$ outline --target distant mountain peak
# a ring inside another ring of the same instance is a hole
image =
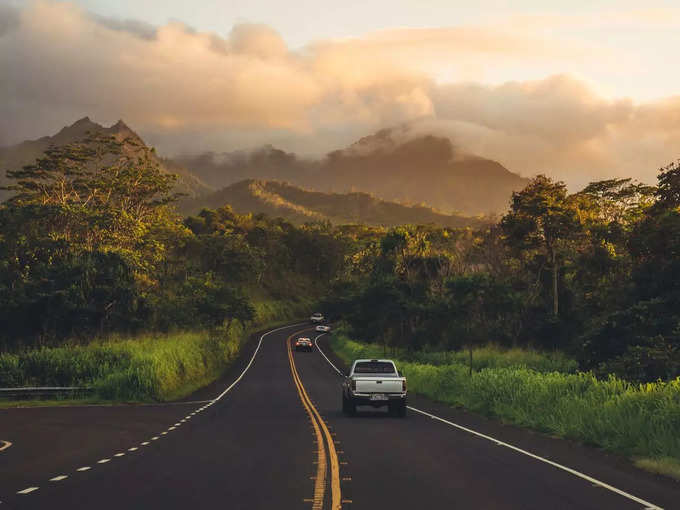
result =
[[[72,124],[63,128],[54,136],[55,138],[62,137],[80,136],[89,131],[94,131],[102,129],[102,126],[94,122],[87,116],[79,119]],[[48,139],[51,137],[43,137],[43,139]]]
[[[113,130],[119,131],[126,130],[132,131],[122,119],[120,119],[108,129]]]
[[[18,168],[33,163],[37,158],[41,157],[50,146],[61,146],[86,140],[88,136],[102,134],[113,137],[120,142],[130,141],[133,143],[124,145],[124,153],[130,155],[137,155],[146,145],[141,137],[136,133],[121,119],[108,128],[92,121],[88,116],[84,116],[73,123],[63,128],[53,136],[45,136],[35,140],[28,140],[13,146],[0,148],[0,170]],[[158,157],[152,147],[150,156],[160,167],[162,171],[179,174],[178,190],[191,196],[195,196],[213,190],[181,165]],[[7,181],[3,177],[0,171],[0,185],[4,185]],[[7,195],[0,192],[0,202]]]
[[[80,125],[89,124],[93,124],[93,123],[89,117],[90,116],[87,116],[83,117],[72,124],[71,127]]]

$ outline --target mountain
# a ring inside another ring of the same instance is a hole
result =
[[[86,138],[89,133],[94,134],[99,133],[112,136],[121,141],[129,138],[140,145],[144,145],[143,140],[121,120],[108,128],[91,121],[88,117],[84,117],[71,125],[63,128],[53,136],[46,136],[35,140],[25,141],[13,146],[0,148],[0,186],[8,183],[5,173],[7,169],[17,169],[33,163],[52,145],[59,146],[80,141]],[[193,197],[209,192],[213,190],[181,165],[174,161],[159,157],[153,151],[152,156],[164,172],[179,174],[177,190]],[[8,193],[0,191],[0,201],[6,197]]]
[[[470,214],[502,213],[508,206],[512,192],[524,188],[529,181],[510,171],[495,161],[457,151],[450,139],[431,135],[411,136],[406,127],[392,129],[386,129],[360,140],[346,149],[330,153],[326,158],[324,176],[331,188],[337,190],[357,189],[374,193],[386,199],[419,203],[423,202],[440,210],[449,211],[459,211]]]
[[[308,160],[270,146],[266,146],[253,152],[207,153],[197,156],[185,156],[175,159],[207,183],[215,187],[227,186],[244,179],[258,179],[286,181],[307,188],[330,192],[365,191],[390,201],[425,203],[439,210],[450,212],[458,211],[468,215],[502,213],[508,206],[512,192],[524,188],[529,180],[510,171],[495,161],[458,151],[449,138],[413,133],[408,125],[384,130],[363,138],[346,148],[334,151],[319,160]]]
[[[263,213],[276,217],[283,217],[294,223],[301,223],[315,221],[330,221],[336,224],[359,223],[363,224],[391,226],[408,223],[421,224],[435,224],[452,227],[479,226],[484,223],[482,219],[455,215],[441,214],[428,207],[420,206],[409,206],[382,200],[366,193],[355,192],[346,194],[328,193],[306,190],[283,182],[247,179],[231,185],[204,197],[183,202],[184,213],[194,214],[204,207],[215,209],[229,204],[237,213]]]
[[[310,180],[320,173],[322,162],[314,160],[306,160],[298,157],[295,153],[287,152],[270,145],[266,145],[253,151],[237,151],[221,153],[209,152],[198,155],[187,155],[174,157],[174,161],[187,168],[191,168],[193,172],[209,185],[216,188],[220,188],[247,179],[255,179],[274,180],[295,183],[299,185],[310,185]]]

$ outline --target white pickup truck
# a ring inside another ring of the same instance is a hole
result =
[[[351,416],[355,414],[357,405],[369,405],[375,407],[387,406],[392,414],[402,417],[406,415],[407,390],[405,378],[401,376],[392,360],[384,359],[357,359],[353,364],[343,383],[342,407],[344,413]]]

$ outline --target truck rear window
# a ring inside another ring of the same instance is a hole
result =
[[[354,373],[367,374],[395,374],[395,369],[393,363],[387,362],[372,361],[370,362],[357,362],[354,368]]]

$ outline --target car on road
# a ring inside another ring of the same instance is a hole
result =
[[[326,333],[330,333],[331,329],[331,327],[327,325],[317,325],[315,329],[318,332]]]
[[[324,322],[324,316],[320,313],[318,312],[311,315],[310,320],[313,323],[319,324]]]
[[[294,346],[296,351],[310,351],[310,353],[313,349],[313,345],[311,339],[304,337],[300,337],[295,341]]]
[[[344,413],[353,416],[358,405],[368,405],[376,408],[387,406],[391,414],[401,417],[406,416],[407,394],[406,378],[399,373],[394,362],[388,359],[357,359],[353,363],[342,384],[342,408]]]

